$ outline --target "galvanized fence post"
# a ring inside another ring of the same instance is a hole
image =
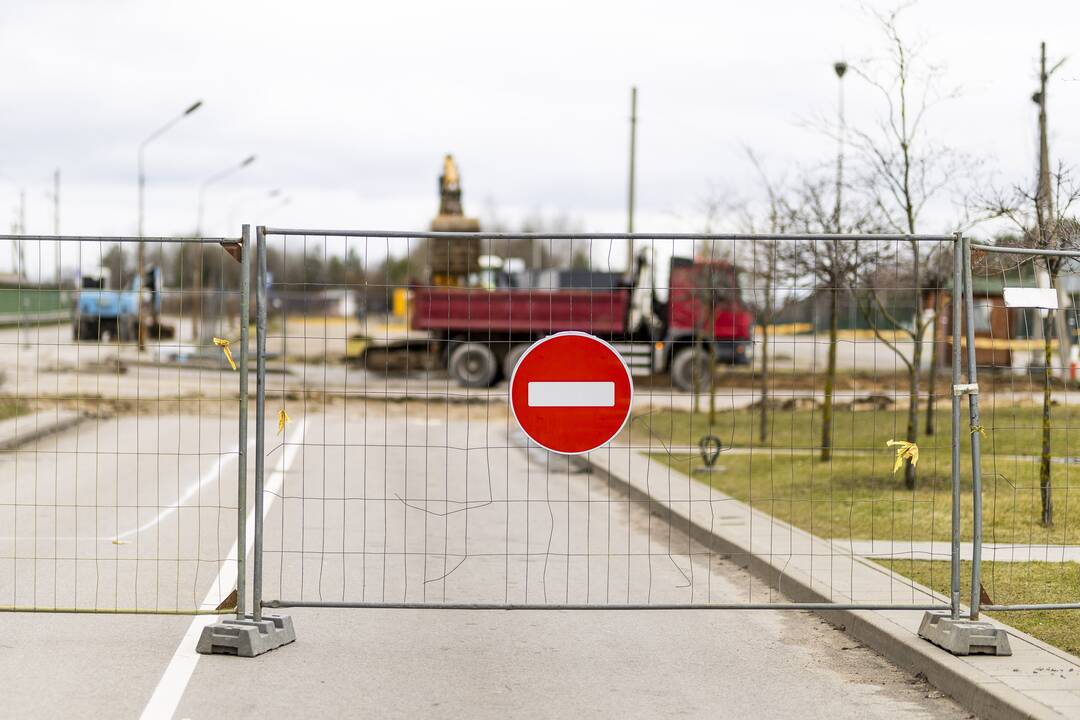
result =
[[[961,235],[957,232],[953,250],[953,285],[951,295],[952,325],[952,355],[951,372],[952,376],[951,411],[952,442],[951,449],[952,513],[950,566],[951,572],[951,585],[950,602],[952,619],[956,620],[960,617],[961,571],[960,559],[961,537],[961,510],[960,472],[961,442],[960,436],[961,398],[957,390],[961,379],[961,340],[963,268],[961,257],[963,253],[964,242]]]
[[[263,545],[264,524],[263,520],[265,455],[265,376],[267,313],[267,279],[266,234],[265,227],[259,226],[257,230],[256,256],[257,260],[256,301],[256,381],[257,385],[256,408],[256,443],[254,517],[253,574],[252,588],[253,592],[253,618],[257,623],[262,617]]]
[[[979,404],[977,385],[977,367],[975,345],[974,314],[970,240],[964,237],[962,250],[964,277],[964,302],[966,318],[965,329],[967,344],[967,381],[971,389],[968,393],[971,459],[972,465],[973,527],[972,538],[973,548],[972,561],[972,580],[970,610],[970,620],[978,620],[980,607],[982,523],[981,444],[981,430]]]
[[[247,534],[246,520],[247,514],[248,400],[248,373],[250,301],[251,244],[250,225],[244,224],[242,228],[241,257],[240,303],[239,404],[239,436],[237,518],[237,591],[236,618],[244,619],[246,606]]]
[[[264,462],[265,447],[264,426],[266,315],[266,278],[265,235],[263,226],[258,228],[255,260],[257,265],[256,308],[257,385],[254,502],[254,535],[252,585],[252,613],[246,614],[247,493],[248,377],[251,266],[250,225],[244,225],[241,246],[241,312],[240,389],[240,442],[238,496],[238,529],[237,552],[238,565],[236,619],[205,626],[196,647],[197,652],[205,654],[225,654],[253,657],[294,641],[295,636],[289,616],[262,616],[262,589],[263,559],[262,555]]]

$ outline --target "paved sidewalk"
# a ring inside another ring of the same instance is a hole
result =
[[[936,541],[875,540],[859,540],[837,539],[832,541],[834,547],[840,552],[858,555],[865,558],[931,560],[948,560],[952,554],[950,542]],[[982,547],[982,559],[988,562],[1080,562],[1080,546],[1071,546],[1051,544],[1012,544],[983,542]],[[973,554],[973,542],[961,542],[961,559],[971,561]]]
[[[943,597],[883,567],[770,516],[629,448],[611,446],[589,454],[592,465],[632,490],[647,494],[661,508],[672,514],[671,523],[682,523],[691,535],[742,562],[795,601],[906,604],[947,603]],[[923,612],[908,610],[841,610],[821,613],[891,660],[914,672],[923,673],[931,682],[982,718],[1032,717],[1037,718],[1080,717],[1080,659],[999,622],[984,618],[1009,632],[1012,657],[954,657],[916,635]],[[770,602],[765,595],[747,600]]]
[[[11,450],[27,443],[70,428],[89,418],[87,415],[76,411],[64,409],[55,409],[13,417],[0,421],[0,451]]]

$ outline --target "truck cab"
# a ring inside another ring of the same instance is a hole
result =
[[[676,386],[688,390],[707,386],[713,361],[719,364],[748,364],[752,359],[753,315],[742,299],[741,284],[737,267],[728,261],[672,257],[670,263],[669,296],[660,313],[664,324],[664,361]]]

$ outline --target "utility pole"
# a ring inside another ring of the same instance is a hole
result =
[[[1038,119],[1039,141],[1039,175],[1037,180],[1036,201],[1036,211],[1040,232],[1052,221],[1053,205],[1050,178],[1046,104],[1048,75],[1046,65],[1046,45],[1043,41],[1040,45],[1040,83],[1039,90],[1034,94],[1032,99],[1039,107]]]
[[[838,141],[837,164],[834,215],[833,220],[834,232],[841,233],[842,190],[843,184],[843,158],[845,138],[845,127],[843,78],[848,68],[847,62],[839,61],[834,64],[834,71],[838,79]]]
[[[1054,213],[1048,141],[1047,102],[1047,84],[1050,77],[1062,64],[1063,59],[1047,71],[1046,42],[1040,42],[1039,89],[1031,98],[1038,106],[1039,157],[1038,175],[1035,200],[1038,229],[1042,243],[1047,246],[1056,232]],[[1060,310],[1054,313],[1055,329],[1059,342],[1059,353],[1063,372],[1069,367],[1071,351],[1071,337],[1068,329],[1066,313],[1063,311],[1069,298],[1058,282],[1057,292]]]
[[[25,211],[26,205],[25,200],[26,194],[24,189],[20,189],[19,196],[18,221],[18,235],[26,235],[26,220]],[[28,279],[26,274],[24,244],[21,238],[17,242],[18,276],[22,279]]]
[[[60,235],[60,168],[54,169],[53,180],[53,191],[52,195],[53,205],[53,231],[54,235]]]
[[[628,205],[627,232],[632,234],[634,230],[634,222],[636,179],[636,159],[637,89],[634,85],[631,90],[630,146],[629,171]],[[627,242],[627,273],[632,275],[634,267],[634,241],[630,237]]]
[[[53,235],[60,236],[60,168],[54,169],[53,180],[53,191],[52,195],[53,205]],[[61,261],[61,252],[62,244],[58,239],[56,242],[55,277],[58,291],[61,283],[62,268]]]

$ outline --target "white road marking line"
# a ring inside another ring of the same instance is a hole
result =
[[[219,620],[219,615],[200,615],[195,617],[179,644],[141,715],[142,720],[166,720],[173,717],[200,658],[195,648],[204,628]],[[280,493],[285,475],[293,464],[303,442],[306,420],[300,420],[294,432],[292,441],[286,441],[277,465],[266,481],[263,492],[270,493],[263,506],[263,515],[265,519],[276,496]],[[237,574],[236,561],[238,548],[235,542],[200,607],[203,611],[215,609],[236,586]],[[246,539],[245,558],[251,551],[254,538],[254,506],[247,516],[248,535]]]
[[[608,381],[600,382],[528,382],[528,406],[533,407],[613,407],[615,403],[615,383]]]
[[[114,541],[126,539],[153,527],[174,513],[183,505],[198,493],[205,486],[215,481],[228,466],[236,462],[239,448],[235,447],[226,454],[220,455],[207,472],[202,476],[198,482],[191,486],[174,502],[160,511],[155,518],[136,528],[123,532],[110,539]],[[249,450],[253,448],[253,443],[249,443]]]

